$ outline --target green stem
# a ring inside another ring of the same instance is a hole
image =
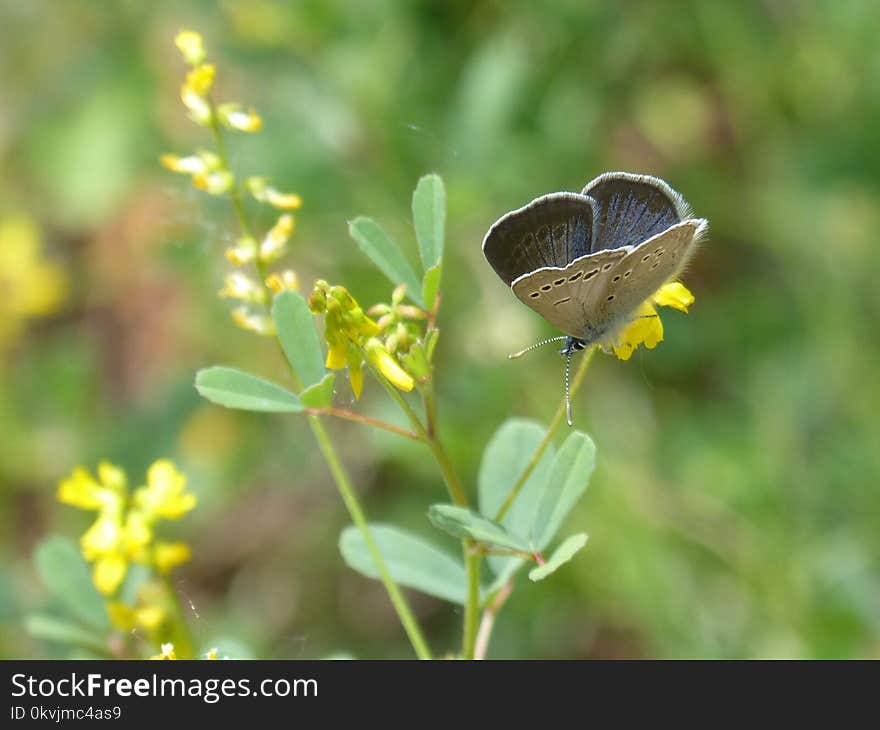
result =
[[[363,511],[353,489],[348,475],[341,463],[320,419],[314,415],[309,415],[308,419],[313,433],[333,475],[344,503],[353,521],[360,531],[379,571],[382,582],[412,645],[419,659],[431,659],[431,653],[417,622],[405,598],[391,576],[380,552],[374,540]]]
[[[463,659],[474,659],[479,621],[480,591],[480,572],[482,556],[473,540],[465,539],[463,545],[467,585],[466,602],[464,608],[462,651]],[[422,393],[427,424],[427,434],[428,443],[443,474],[453,500],[457,505],[467,507],[468,503],[466,494],[456,471],[446,452],[437,427],[437,410],[432,380],[423,387]]]
[[[453,464],[446,451],[436,426],[436,405],[434,401],[433,382],[429,381],[424,387],[422,393],[428,425],[427,429],[410,404],[402,395],[382,374],[366,352],[362,350],[362,355],[368,367],[392,398],[401,408],[408,417],[414,430],[428,445],[440,469],[451,498],[456,505],[467,507],[469,503],[464,487]],[[462,545],[466,573],[467,591],[464,612],[462,654],[465,659],[473,659],[479,622],[480,571],[481,556],[476,550],[475,541],[463,538]]]
[[[465,540],[464,545],[467,591],[464,615],[463,638],[462,655],[464,659],[474,659],[478,632],[480,597],[480,571],[481,555],[474,550],[474,542],[470,540]]]
[[[563,399],[548,427],[546,434],[532,456],[529,462],[517,480],[494,518],[496,522],[500,522],[512,506],[518,495],[535,468],[552,440],[566,413],[566,401]],[[594,346],[584,353],[581,363],[571,383],[570,390],[570,398],[573,400],[584,378],[597,348]]]
[[[310,413],[308,417],[311,428],[327,463],[350,516],[360,531],[378,569],[385,588],[417,656],[421,659],[431,659],[431,654],[418,623],[398,585],[393,579],[371,533],[362,508],[353,489],[349,478],[321,421],[315,413]],[[242,198],[237,179],[228,194],[235,215],[243,235],[255,240],[249,219]],[[219,158],[224,169],[229,169],[225,140],[213,100],[209,99],[212,116],[211,126]],[[256,263],[259,279],[267,300],[271,302],[273,294],[266,284],[267,272],[265,264],[257,254]],[[301,387],[298,377],[291,367],[291,374],[297,388]],[[409,433],[386,424],[390,429],[405,436]],[[276,342],[281,350],[280,341],[276,337]]]

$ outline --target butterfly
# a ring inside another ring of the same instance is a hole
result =
[[[565,334],[525,349],[516,356],[550,342],[565,341],[561,354],[566,357],[566,396],[569,426],[571,417],[568,389],[571,354],[594,344],[611,341],[634,320],[637,308],[665,283],[679,275],[708,228],[707,220],[694,218],[684,198],[661,179],[652,176],[608,171],[588,183],[580,193],[560,192],[543,195],[523,207],[505,214],[489,228],[481,247],[489,264],[520,300]]]

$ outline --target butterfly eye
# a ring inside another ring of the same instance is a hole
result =
[[[584,279],[585,281],[597,275],[599,271],[599,269],[598,268],[591,271],[584,275]]]
[[[612,280],[613,282],[617,282],[621,279],[621,275],[615,275]]]
[[[631,275],[632,271],[633,270],[629,270],[625,272],[624,277],[624,278],[628,278]]]
[[[610,302],[614,300],[615,296],[615,295],[612,294],[607,297],[606,301]]]
[[[569,277],[569,282],[573,282],[575,281],[583,275],[583,271],[580,271]]]
[[[552,287],[550,284],[548,284],[541,287],[541,291],[547,292],[545,291],[550,291]]]
[[[560,286],[565,283],[565,278],[561,278],[553,282],[553,286]]]
[[[602,268],[603,271],[609,271],[612,267],[612,263],[606,263]]]
[[[649,255],[645,255],[642,259],[642,262],[647,262],[650,256]]]
[[[530,294],[531,299],[532,298],[537,298],[540,296],[540,292],[536,291]]]

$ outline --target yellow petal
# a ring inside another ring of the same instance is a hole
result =
[[[191,551],[188,545],[182,542],[176,542],[172,543],[164,542],[160,542],[156,544],[154,552],[154,560],[157,570],[162,574],[167,574],[175,567],[188,561],[191,557]]]
[[[621,360],[628,360],[638,346],[644,344],[646,348],[653,349],[663,338],[663,325],[653,306],[645,301],[634,315],[633,320],[618,334],[613,342],[605,343],[611,347],[615,355]]]
[[[115,490],[125,490],[127,483],[127,478],[124,471],[120,468],[106,461],[101,461],[98,466],[98,476],[102,484],[106,487]]]
[[[105,557],[99,558],[95,563],[93,569],[93,582],[97,589],[104,595],[110,595],[114,594],[123,580],[127,571],[127,561],[121,556],[116,554],[112,554]]]
[[[91,476],[87,470],[81,467],[77,467],[71,476],[60,482],[57,497],[60,502],[84,509],[93,510],[101,509],[105,502],[104,494],[106,490]]]
[[[178,519],[195,507],[196,499],[193,494],[185,492],[186,478],[170,460],[158,460],[149,468],[147,476],[148,485],[140,488],[134,493],[134,502],[142,511],[147,520],[159,517],[167,519]]]
[[[277,294],[283,291],[288,290],[295,291],[299,289],[299,284],[297,275],[293,270],[287,269],[280,272],[276,272],[269,275],[266,280],[266,284],[273,293]]]
[[[684,285],[679,282],[671,282],[662,286],[652,297],[653,302],[658,305],[671,307],[684,312],[688,312],[688,307],[694,302],[695,297]]]
[[[348,358],[348,365],[349,379],[356,401],[361,396],[363,384],[362,359],[360,353],[357,349],[353,347],[349,349]]]
[[[246,111],[242,110],[237,104],[225,104],[218,108],[219,117],[226,127],[240,131],[249,132],[258,132],[262,127],[262,118],[252,109]]]
[[[325,365],[328,369],[339,370],[344,368],[347,362],[348,347],[345,342],[332,344],[328,350],[327,357]]]
[[[122,529],[118,513],[108,511],[102,513],[89,529],[80,537],[80,544],[83,555],[87,561],[92,561],[102,556],[117,552],[121,543],[122,535]]]
[[[161,654],[151,657],[151,659],[156,660],[175,660],[176,658],[174,647],[172,643],[165,643],[161,645]]]
[[[124,603],[120,601],[111,601],[106,603],[106,609],[111,622],[114,627],[123,631],[129,631],[135,627],[136,621],[135,610]]]
[[[294,193],[282,193],[270,187],[266,191],[266,201],[271,205],[279,209],[292,210],[300,208],[302,204],[302,200],[300,196]]]
[[[193,31],[181,30],[175,38],[175,43],[182,54],[186,62],[191,65],[197,66],[205,60],[206,54],[203,43],[202,36],[198,33]]]
[[[166,612],[162,607],[155,605],[149,605],[140,607],[135,610],[135,620],[138,625],[149,631],[157,629],[162,623],[166,616]]]
[[[267,316],[262,314],[250,312],[247,307],[238,307],[231,313],[231,317],[234,323],[242,329],[254,332],[262,336],[272,336],[275,332],[273,320]]]
[[[143,550],[152,540],[153,534],[149,519],[138,509],[129,510],[122,532],[121,539],[127,554],[133,559],[141,559]]]
[[[412,377],[402,369],[394,359],[385,349],[378,340],[373,339],[368,342],[366,346],[367,352],[382,374],[396,387],[401,390],[408,392],[412,390],[414,386],[414,381]]]

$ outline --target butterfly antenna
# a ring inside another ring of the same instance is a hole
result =
[[[569,428],[573,425],[571,404],[570,397],[570,380],[571,362],[572,354],[570,353],[566,355],[565,376],[565,391],[566,409],[567,421]]]
[[[547,339],[530,346],[518,352],[508,355],[508,359],[517,359],[528,352],[545,345],[568,339],[566,336],[560,336]]]

